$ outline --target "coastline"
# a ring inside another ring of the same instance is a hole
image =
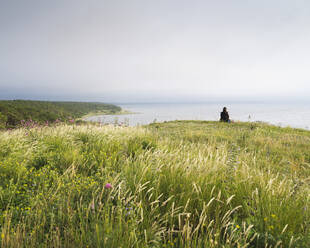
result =
[[[104,115],[109,115],[113,116],[116,115],[125,115],[134,114],[138,114],[137,112],[133,112],[126,110],[122,110],[117,112],[105,111],[95,112],[91,112],[85,115],[78,119],[84,120],[82,121],[86,121],[85,119],[87,118],[99,116]]]

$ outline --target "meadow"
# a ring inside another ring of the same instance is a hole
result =
[[[310,132],[302,129],[282,128],[261,123],[223,123],[207,121],[175,121],[163,123],[154,123],[147,126],[129,127],[93,124],[59,124],[51,126],[26,127],[0,132],[0,232],[1,247],[193,247],[309,247],[310,241],[310,176]]]

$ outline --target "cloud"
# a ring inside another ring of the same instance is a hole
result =
[[[91,1],[72,0],[64,1],[39,1],[31,0],[24,2],[13,0],[0,5],[0,28],[2,35],[0,42],[0,89],[5,96],[20,95],[24,92],[33,92],[42,97],[56,96],[60,93],[64,97],[80,97],[89,100],[103,96],[115,96],[115,100],[145,96],[168,98],[172,96],[191,96],[228,97],[233,98],[253,96],[259,97],[310,96],[309,72],[310,36],[308,31],[310,24],[310,4],[305,1],[206,1],[144,1],[140,0],[124,1],[117,0]]]

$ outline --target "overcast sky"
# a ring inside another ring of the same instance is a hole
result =
[[[141,101],[164,101],[185,99],[202,100],[226,98],[233,99],[306,99],[310,97],[310,0],[131,0],[0,0],[0,98],[11,98],[81,100],[99,100],[112,102]]]

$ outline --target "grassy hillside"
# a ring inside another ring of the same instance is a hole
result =
[[[90,112],[97,113],[95,112],[108,113],[115,113],[121,111],[120,107],[110,104],[99,103],[79,102],[59,102],[37,101],[15,100],[11,101],[0,101],[0,128],[10,128],[15,127],[23,121],[32,120],[36,122],[42,123],[47,121],[52,122],[58,119],[61,120],[66,120],[70,118],[78,118]]]
[[[273,247],[308,247],[310,240],[310,204],[309,200],[310,152],[310,132],[296,129],[274,127],[263,124],[181,121],[150,125],[145,127],[120,127],[87,125],[83,126],[63,125],[0,132],[0,219],[1,247]]]

